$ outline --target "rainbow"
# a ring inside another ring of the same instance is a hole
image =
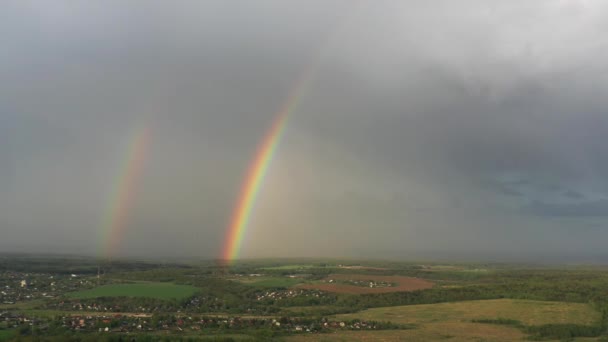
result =
[[[273,122],[265,137],[260,144],[247,172],[242,189],[232,216],[222,251],[221,260],[226,261],[230,261],[238,258],[241,246],[259,193],[270,165],[276,152],[290,114],[294,111],[304,95],[312,78],[312,71],[315,68],[310,68],[302,75],[279,111],[275,114]]]
[[[102,232],[106,236],[101,240],[104,241],[103,254],[109,259],[116,254],[119,249],[128,221],[128,214],[133,205],[139,179],[142,173],[151,139],[151,130],[147,125],[136,130],[130,142],[124,164],[119,173],[109,201],[108,209],[103,221]]]
[[[276,114],[269,130],[260,144],[247,172],[235,207],[233,211],[224,241],[220,258],[221,262],[229,262],[238,259],[242,244],[255,206],[255,202],[262,186],[268,170],[284,132],[289,118],[303,98],[310,84],[327,47],[352,17],[361,11],[362,1],[353,2],[353,9],[344,13],[345,14],[316,51],[313,57],[313,61],[301,75],[288,95],[287,99]]]

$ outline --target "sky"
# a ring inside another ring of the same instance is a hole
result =
[[[608,238],[608,60],[608,2],[587,0],[507,1],[294,0],[210,1],[36,1],[8,0],[0,13],[0,252],[99,254],[108,238],[105,223],[128,151],[138,129],[150,129],[148,152],[136,180],[116,256],[213,258],[219,256],[245,177],[257,149],[291,91],[303,76],[311,77],[291,115],[256,202],[240,253],[241,257],[333,257],[360,258],[594,262],[608,260],[605,244]]]

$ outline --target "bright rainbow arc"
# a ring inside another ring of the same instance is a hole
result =
[[[226,237],[222,255],[222,261],[230,261],[238,258],[242,243],[254,209],[256,200],[267,173],[269,167],[275,155],[277,148],[285,130],[285,127],[290,115],[295,109],[303,97],[306,90],[312,78],[312,72],[315,68],[310,68],[305,72],[291,92],[289,96],[276,115],[272,125],[259,147],[245,178],[244,184],[231,221]]]
[[[335,37],[355,14],[359,12],[362,2],[355,1],[353,10],[348,12],[339,22],[321,45],[314,57],[313,62],[301,75],[288,95],[287,99],[276,114],[271,127],[259,147],[247,172],[244,183],[232,216],[225,239],[220,260],[224,262],[230,262],[238,258],[241,248],[255,205],[256,200],[267,173],[269,167],[273,159],[289,118],[301,101],[307,91],[326,49]]]
[[[105,257],[109,259],[114,256],[119,249],[129,217],[129,212],[134,203],[137,188],[145,163],[151,139],[151,130],[147,125],[137,130],[133,136],[126,156],[124,166],[122,167],[114,187],[107,213],[104,218],[102,230],[106,235],[103,240],[105,244],[103,247]]]

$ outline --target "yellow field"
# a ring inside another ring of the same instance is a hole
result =
[[[375,308],[352,314],[338,315],[336,319],[361,319],[381,321],[389,321],[397,323],[412,323],[417,324],[439,322],[469,322],[475,319],[508,319],[517,320],[526,325],[534,325],[568,323],[587,325],[592,325],[600,319],[600,314],[587,304],[577,303],[551,302],[526,300],[499,299],[497,300],[483,300],[420,305]]]
[[[589,304],[522,300],[501,299],[497,300],[483,300],[421,305],[375,308],[352,314],[334,316],[338,320],[346,320],[357,319],[381,321],[389,321],[397,323],[418,325],[415,329],[407,330],[367,331],[339,331],[331,334],[303,335],[289,337],[287,341],[295,342],[302,341],[434,341],[438,340],[461,341],[493,341],[497,342],[525,340],[526,336],[521,330],[513,326],[477,323],[470,322],[475,319],[508,319],[517,320],[526,325],[560,324],[570,323],[574,324],[591,325],[597,322],[600,318],[599,314]]]
[[[375,341],[382,342],[405,341],[411,342],[444,341],[456,342],[465,341],[503,342],[520,341],[527,341],[526,336],[517,329],[509,327],[484,324],[466,323],[429,323],[418,329],[410,330],[393,330],[370,332],[372,331],[344,331],[327,334],[318,334],[298,335],[287,337],[284,341],[291,342],[364,342],[370,342]],[[597,342],[599,338],[575,338],[573,342]],[[559,341],[547,340],[545,342],[557,342]]]

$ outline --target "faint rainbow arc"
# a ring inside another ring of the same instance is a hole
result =
[[[116,180],[103,222],[102,231],[105,235],[103,239],[104,244],[102,247],[104,256],[109,259],[113,257],[119,250],[129,218],[129,212],[134,205],[135,197],[147,156],[151,139],[151,128],[148,126],[143,126],[135,131],[130,142],[123,165]]]
[[[274,157],[280,141],[284,133],[286,124],[290,115],[295,109],[304,95],[305,91],[312,79],[314,68],[309,68],[301,77],[282,106],[275,116],[274,120],[271,127],[260,145],[248,171],[228,230],[222,254],[222,260],[226,261],[236,259],[240,250],[259,192],[264,181],[269,167]]]

